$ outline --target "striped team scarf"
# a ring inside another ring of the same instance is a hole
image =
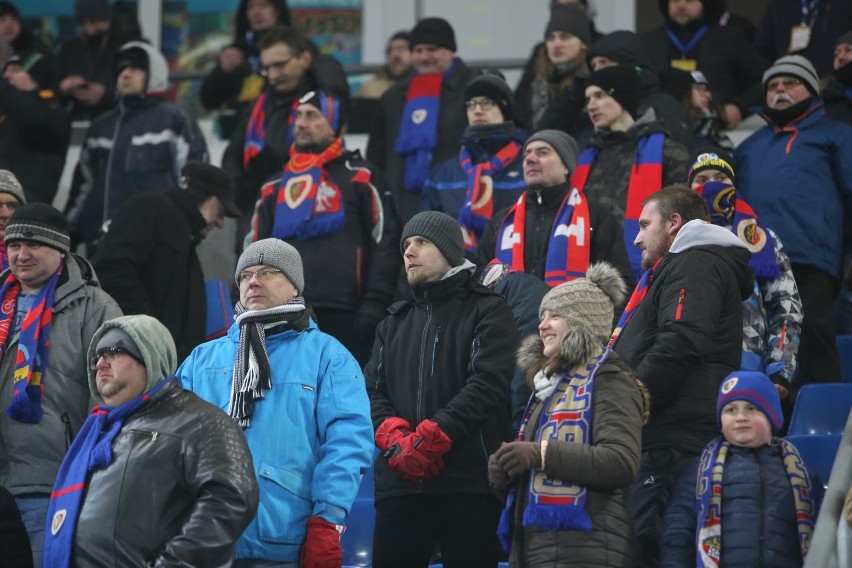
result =
[[[649,196],[662,188],[662,166],[664,146],[666,135],[662,133],[652,133],[639,139],[637,151],[631,171],[627,193],[623,236],[630,263],[634,273],[634,278],[638,279],[642,272],[641,263],[641,250],[632,245],[639,231],[639,219],[643,203]],[[583,191],[592,167],[599,151],[596,147],[589,146],[579,155],[577,168],[572,176],[571,184]]]
[[[11,419],[26,423],[39,423],[43,415],[41,402],[44,386],[43,381],[49,353],[49,340],[52,320],[55,291],[64,267],[61,263],[59,268],[37,293],[32,306],[24,317],[19,334],[14,375],[14,394],[6,412]],[[8,346],[9,334],[13,326],[21,284],[11,272],[0,289],[0,297],[2,301],[0,308],[0,358],[5,356]]]
[[[544,282],[553,287],[565,282],[584,277],[589,265],[590,253],[590,223],[588,201],[580,190],[572,188],[562,202],[555,218],[546,256]],[[498,232],[497,258],[501,263],[510,265],[514,271],[525,272],[524,253],[526,210],[526,191],[519,198],[502,222]]]
[[[265,126],[266,116],[271,99],[269,96],[269,92],[265,90],[256,101],[254,105],[247,125],[243,155],[243,167],[248,169],[250,161],[259,154],[265,146],[266,140],[266,131]]]
[[[89,472],[107,467],[113,460],[112,444],[122,428],[125,420],[150,400],[167,384],[176,378],[172,376],[163,380],[148,391],[115,408],[104,405],[95,406],[72,443],[60,467],[50,499],[45,530],[43,565],[58,568],[66,568],[70,566],[77,522]]]
[[[643,273],[638,282],[611,336],[608,347],[614,349],[623,330],[629,322],[635,311],[644,299],[653,280],[656,271],[663,258],[660,258],[651,268]]]
[[[464,206],[459,210],[458,220],[465,235],[465,247],[472,252],[476,250],[478,239],[491,219],[494,211],[493,177],[514,162],[518,156],[522,147],[520,143],[512,140],[496,153],[486,162],[474,164],[470,152],[462,145],[459,156],[460,165],[468,178],[468,184]]]
[[[9,266],[8,255],[3,239],[0,239],[0,272],[5,271]]]
[[[698,568],[719,568],[722,547],[721,524],[722,486],[725,462],[730,444],[720,436],[707,445],[701,455],[696,483],[696,500],[697,522],[696,536],[697,548],[696,564]],[[803,559],[807,554],[813,534],[815,506],[810,477],[803,461],[795,446],[782,438],[772,440],[781,446],[783,460],[792,489],[795,507],[800,548]]]
[[[601,349],[597,356],[574,374],[565,373],[546,400],[535,433],[535,442],[542,442],[542,432],[548,433],[546,439],[588,445],[592,443],[592,401],[595,374],[609,356],[610,349]],[[542,469],[532,469],[530,475],[527,506],[522,517],[522,526],[536,525],[546,531],[571,530],[590,531],[592,527],[591,519],[585,508],[587,493],[586,487],[566,481],[548,477]],[[517,488],[512,488],[498,526],[498,535],[507,554],[511,547],[511,528],[514,506],[517,499]],[[537,401],[536,396],[531,396],[521,423],[517,440],[522,441]]]

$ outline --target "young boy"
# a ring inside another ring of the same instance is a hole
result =
[[[717,400],[717,417],[722,436],[707,444],[699,459],[685,467],[678,481],[666,512],[661,540],[661,568],[694,566],[705,567],[801,567],[813,533],[822,486],[806,468],[796,448],[784,439],[772,437],[784,426],[779,393],[767,376],[759,372],[737,371],[723,381]]]

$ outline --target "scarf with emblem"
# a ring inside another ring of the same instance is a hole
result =
[[[475,164],[470,153],[464,145],[461,149],[459,156],[460,165],[468,178],[468,183],[464,204],[459,213],[458,220],[465,235],[464,239],[467,250],[472,252],[476,250],[478,239],[491,219],[494,207],[493,195],[493,177],[512,164],[519,154],[522,147],[520,143],[512,140],[497,152],[486,162]]]
[[[307,240],[323,236],[338,230],[343,226],[345,220],[343,199],[340,189],[329,175],[324,166],[342,155],[345,149],[341,137],[337,137],[327,148],[318,153],[299,152],[294,144],[290,150],[290,158],[284,169],[284,173],[275,186],[276,200],[272,236],[284,240],[290,239]]]
[[[652,133],[639,139],[636,155],[631,170],[627,192],[623,236],[628,256],[635,278],[639,277],[642,272],[641,263],[641,250],[632,245],[639,231],[639,219],[643,203],[649,196],[662,188],[662,166],[664,146],[666,135],[662,133]],[[589,145],[580,155],[577,167],[571,178],[572,185],[583,191],[599,150]]]
[[[572,188],[562,201],[553,224],[551,236],[549,240],[545,265],[544,281],[552,287],[565,282],[584,277],[589,266],[590,252],[590,224],[588,203],[583,193],[576,188]],[[526,219],[526,201],[527,193],[524,192],[501,223],[498,234],[497,258],[501,263],[509,265],[516,271],[525,273],[524,254]]]
[[[13,397],[5,412],[9,417],[20,422],[29,423],[39,423],[43,415],[41,402],[44,386],[43,380],[49,353],[49,340],[52,320],[55,291],[64,267],[60,264],[59,268],[37,293],[31,308],[24,317],[20,329],[15,363]],[[5,357],[16,313],[18,297],[21,291],[21,284],[11,272],[0,289],[0,298],[3,302],[0,306],[0,358]]]
[[[696,487],[697,526],[696,530],[697,548],[696,564],[698,568],[718,568],[720,564],[722,541],[721,511],[722,499],[722,486],[725,462],[730,445],[727,441],[720,437],[706,445],[700,459]],[[802,558],[806,556],[813,536],[815,505],[810,476],[798,451],[793,444],[781,438],[772,440],[781,446],[784,465],[791,485],[796,512],[797,527]]]
[[[659,258],[653,266],[642,274],[617,324],[614,329],[608,344],[609,348],[614,349],[623,330],[629,322],[635,311],[644,299],[653,280],[656,271],[663,258]]]

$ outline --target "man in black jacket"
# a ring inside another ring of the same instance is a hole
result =
[[[88,385],[97,404],[79,431],[62,464],[50,502],[44,558],[44,566],[80,565],[151,566],[225,566],[232,560],[233,544],[255,515],[258,503],[258,488],[251,454],[241,428],[224,412],[183,388],[173,373],[177,365],[175,347],[166,329],[155,319],[145,315],[116,318],[100,325],[88,348]]]
[[[702,198],[686,186],[675,184],[664,188],[645,200],[639,221],[640,230],[633,244],[642,249],[642,265],[647,271],[638,284],[613,334],[614,349],[646,385],[652,400],[651,418],[643,431],[640,470],[628,492],[628,505],[633,522],[639,566],[657,566],[660,525],[671,487],[683,465],[702,451],[704,444],[717,434],[715,402],[721,381],[740,366],[742,339],[742,302],[751,294],[754,277],[748,263],[750,253],[741,240],[729,230],[706,223],[710,218]]]
[[[514,367],[513,355],[519,338],[510,308],[500,296],[476,282],[473,263],[465,259],[461,229],[453,218],[441,212],[423,212],[413,217],[404,227],[400,243],[411,294],[390,308],[390,315],[378,325],[372,358],[364,369],[377,447],[384,453],[375,460],[376,514],[372,564],[377,568],[426,567],[437,541],[446,566],[495,567],[500,552],[496,532],[501,505],[487,483],[487,457],[500,445],[509,424],[508,390]]]

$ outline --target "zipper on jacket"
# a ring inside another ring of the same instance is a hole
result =
[[[158,436],[158,432],[154,431],[150,431],[134,429],[130,429],[129,433],[139,434],[151,437],[152,443],[155,442]]]
[[[64,428],[65,435],[66,441],[66,452],[69,448],[73,441],[73,432],[68,413],[64,412],[61,416],[61,420],[63,424]]]
[[[423,420],[422,413],[422,401],[423,379],[426,351],[426,344],[428,336],[428,332],[431,321],[432,314],[430,301],[428,297],[428,291],[424,289],[424,301],[427,313],[427,319],[422,333],[420,350],[418,362],[418,385],[415,414],[418,425]]]
[[[764,509],[764,495],[765,491],[764,474],[764,469],[761,460],[759,451],[755,453],[759,474],[758,502],[759,520],[758,555],[758,567],[762,567],[764,564],[764,532],[765,528]]]
[[[356,284],[357,294],[360,299],[364,293],[363,286],[362,269],[363,257],[363,250],[360,246],[356,248]]]
[[[678,302],[675,315],[675,320],[678,321],[680,320],[682,313],[683,306],[685,299],[685,289],[682,287],[679,293]]]
[[[431,364],[431,369],[430,376],[434,376],[435,372],[435,367],[436,357],[438,346],[440,340],[441,326],[438,326],[436,330],[435,337],[433,342],[433,346]]]

